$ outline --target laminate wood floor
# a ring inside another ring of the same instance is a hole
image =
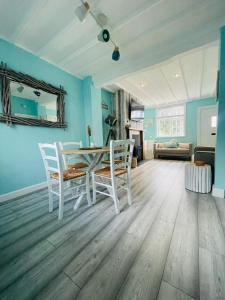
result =
[[[185,162],[158,160],[153,160],[143,164],[132,171],[132,183],[133,205],[128,207],[125,193],[120,194],[121,213],[116,216],[111,199],[99,195],[96,206],[88,207],[85,202],[76,212],[72,209],[75,200],[66,200],[63,222],[57,219],[58,210],[56,199],[53,213],[48,213],[48,200],[47,189],[0,204],[0,299],[56,299],[65,300],[70,299],[99,300],[121,299],[130,300],[136,299],[161,300],[225,299],[225,199],[214,198],[209,194],[197,194],[184,190],[184,170]]]

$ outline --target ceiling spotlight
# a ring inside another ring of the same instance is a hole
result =
[[[143,82],[142,81],[140,85],[142,89],[143,88],[145,87],[145,83]]]
[[[108,42],[110,39],[110,34],[108,30],[107,29],[103,29],[99,34],[98,36],[98,40],[102,42]]]
[[[112,54],[112,58],[113,60],[117,61],[121,58],[120,57],[119,47],[116,46]]]
[[[40,91],[36,90],[34,90],[33,93],[38,97],[40,97],[41,93]]]
[[[75,9],[75,13],[78,18],[81,22],[84,22],[90,9],[90,7],[88,3],[87,2],[83,2],[85,3],[81,3],[83,4]]]
[[[23,92],[24,88],[21,84],[17,89],[18,92],[21,93]]]
[[[175,78],[179,78],[181,75],[179,73],[175,73],[173,77]]]
[[[98,35],[97,37],[99,41],[104,42],[111,42],[115,48],[112,54],[112,59],[116,61],[120,60],[120,55],[119,48],[113,40],[110,35],[109,31],[105,28],[108,22],[108,18],[104,13],[100,13],[96,15],[91,9],[90,6],[87,1],[85,2],[84,0],[80,0],[82,4],[82,5],[78,7],[75,9],[75,13],[78,18],[81,22],[84,22],[88,14],[89,13],[96,23],[101,29],[101,31]]]

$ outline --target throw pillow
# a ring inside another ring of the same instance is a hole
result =
[[[178,146],[177,142],[175,141],[177,140],[172,139],[174,140],[170,140],[170,141],[166,143],[166,147],[169,148],[177,148]]]
[[[185,149],[189,149],[189,144],[187,143],[179,143],[179,148]]]
[[[158,144],[157,148],[161,148],[159,149],[165,148],[165,144],[163,143],[158,143]]]

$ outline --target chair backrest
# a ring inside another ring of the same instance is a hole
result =
[[[133,151],[135,140],[129,139],[127,140],[111,140],[110,143],[110,164],[112,176],[113,176],[114,170],[118,168],[124,168],[128,169],[128,172],[130,172],[133,153]],[[120,160],[120,162],[115,163],[116,160]]]
[[[82,141],[77,142],[73,141],[69,141],[71,142],[59,142],[60,149],[62,150],[71,149],[75,149],[82,148]],[[77,161],[77,157],[74,155],[62,155],[63,162],[64,168],[64,169],[68,169],[69,165],[73,164]]]
[[[49,181],[51,178],[51,173],[58,173],[59,175],[59,180],[63,180],[63,166],[61,158],[60,149],[59,144],[57,143],[50,144],[44,143],[38,143],[39,147],[43,161],[46,173],[47,180]]]

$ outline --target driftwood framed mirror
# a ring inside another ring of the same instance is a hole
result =
[[[66,93],[61,85],[60,88],[53,86],[43,81],[38,80],[26,74],[15,72],[14,70],[7,68],[6,64],[1,63],[0,68],[0,81],[1,101],[2,105],[0,109],[0,122],[4,122],[10,125],[15,124],[19,124],[33,126],[39,126],[61,128],[67,127],[64,118],[64,110],[65,108],[64,97]]]

